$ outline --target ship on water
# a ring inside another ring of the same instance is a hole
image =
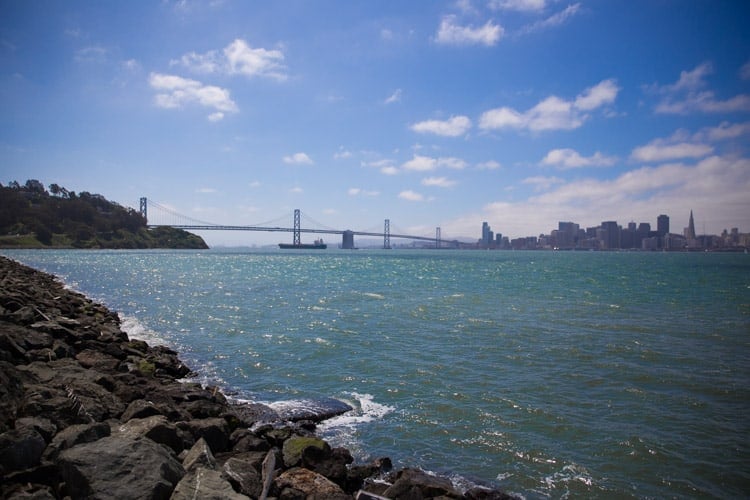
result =
[[[316,240],[311,244],[302,244],[304,243],[295,244],[279,243],[279,248],[282,249],[326,249],[328,244],[325,244],[322,238]]]

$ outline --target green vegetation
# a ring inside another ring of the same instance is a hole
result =
[[[138,211],[107,200],[101,195],[84,192],[77,194],[55,184],[49,185],[49,192],[39,180],[28,180],[23,186],[14,181],[7,186],[0,185],[0,248],[110,248],[114,249],[159,248],[204,249],[208,247],[201,237],[182,230],[166,227],[148,229],[146,221]]]

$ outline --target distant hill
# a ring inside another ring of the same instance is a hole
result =
[[[165,227],[148,229],[146,221],[138,211],[107,200],[103,196],[86,192],[76,193],[54,184],[49,185],[49,192],[39,180],[28,180],[23,186],[15,181],[6,186],[0,185],[0,248],[109,248],[113,249],[148,248],[202,249],[208,248],[203,238],[182,230]]]

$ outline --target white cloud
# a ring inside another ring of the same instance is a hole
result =
[[[482,162],[477,164],[477,168],[481,170],[495,170],[501,168],[502,166],[500,163],[494,160],[488,160],[490,161]]]
[[[75,61],[81,63],[101,63],[106,61],[108,52],[106,48],[99,46],[91,46],[78,50],[75,54]]]
[[[586,112],[591,111],[614,102],[620,89],[613,80],[605,80],[594,86],[586,89],[572,101],[566,101],[554,95],[546,98],[525,112],[521,112],[509,107],[501,107],[486,111],[480,116],[479,127],[485,130],[491,130],[508,128],[521,129],[527,129],[533,131],[556,130],[572,130],[580,127],[589,116]]]
[[[750,159],[745,158],[709,156],[692,165],[672,163],[651,167],[645,167],[625,173],[613,179],[583,179],[570,182],[553,182],[555,188],[517,202],[500,201],[486,205],[482,213],[442,224],[444,235],[477,234],[476,220],[489,220],[495,230],[511,237],[547,234],[556,226],[555,221],[570,220],[587,227],[597,226],[604,220],[615,220],[623,224],[631,220],[649,222],[653,225],[658,214],[665,213],[671,217],[672,227],[678,230],[686,225],[690,209],[694,211],[697,220],[706,220],[706,232],[719,234],[724,228],[735,227],[750,228],[750,168]],[[528,178],[529,185],[544,186],[545,178]]]
[[[578,109],[585,111],[593,110],[605,105],[614,103],[620,89],[616,84],[615,80],[609,79],[603,81],[596,85],[587,89],[582,93],[576,97],[574,105]]]
[[[437,161],[435,158],[424,156],[419,155],[415,155],[412,159],[404,163],[402,166],[405,170],[418,171],[429,171],[433,170],[437,168]]]
[[[526,184],[534,186],[535,191],[542,191],[550,189],[553,185],[563,183],[563,179],[556,177],[536,176],[532,176],[534,177],[529,177],[522,180],[522,184]]]
[[[402,93],[402,89],[396,89],[392,94],[387,97],[384,101],[385,104],[389,104],[393,103],[398,102],[401,100]]]
[[[510,10],[524,12],[539,12],[544,10],[546,6],[546,0],[493,0],[489,2],[489,8],[497,10]]]
[[[299,165],[310,165],[314,164],[313,160],[304,152],[299,152],[291,155],[284,156],[283,161],[288,164]]]
[[[403,170],[424,172],[434,170],[438,168],[463,169],[466,167],[466,162],[461,159],[453,157],[444,157],[436,158],[415,154],[412,159],[405,162],[402,166]]]
[[[650,85],[646,90],[660,94],[664,96],[656,106],[655,111],[661,114],[679,114],[683,115],[695,112],[710,113],[725,113],[750,111],[750,95],[744,94],[739,94],[724,100],[717,99],[713,90],[703,90],[707,85],[705,78],[713,72],[713,65],[709,62],[704,62],[692,70],[688,71],[682,71],[677,82],[661,86],[657,85]]]
[[[608,157],[597,151],[591,156],[587,157],[581,156],[575,149],[566,148],[550,150],[540,163],[545,166],[553,166],[562,170],[587,167],[613,166],[616,161],[615,157]]]
[[[337,152],[333,155],[334,159],[347,159],[352,157],[352,153],[344,148],[343,146],[340,146]]]
[[[212,121],[223,118],[223,112],[238,112],[237,106],[231,98],[228,90],[213,85],[204,85],[199,81],[183,78],[178,76],[156,73],[151,73],[149,80],[150,86],[159,92],[154,99],[156,106],[164,108],[180,108],[189,103],[195,103],[217,110],[208,117]]]
[[[174,60],[170,64],[179,64],[197,73],[221,73],[230,75],[239,74],[251,77],[264,77],[280,81],[287,80],[286,68],[284,64],[284,54],[279,50],[270,50],[262,48],[253,48],[241,39],[236,39],[221,51],[212,50],[202,54],[191,52],[184,55],[178,60]]]
[[[704,138],[709,141],[714,141],[732,139],[746,135],[750,135],[750,122],[736,123],[732,123],[724,121],[715,127],[706,127],[696,134],[696,139],[701,140]]]
[[[360,188],[351,188],[347,191],[349,196],[363,196],[372,197],[379,196],[380,192],[375,190],[364,190]]]
[[[398,197],[405,200],[410,201],[424,201],[424,196],[421,194],[411,190],[406,190],[399,193]]]
[[[470,129],[472,124],[470,119],[465,116],[454,116],[447,120],[430,120],[419,122],[414,124],[409,128],[418,133],[430,133],[442,136],[451,137],[455,137],[463,135]]]
[[[580,3],[576,3],[567,6],[566,8],[542,20],[535,22],[520,29],[518,34],[521,35],[528,34],[544,30],[553,27],[561,25],[567,21],[570,18],[579,12],[581,5]]]
[[[295,187],[289,190],[289,192],[293,194],[301,194],[305,191],[300,187]]]
[[[456,181],[449,179],[445,177],[428,177],[421,181],[422,185],[427,186],[431,186],[447,188],[455,185]]]
[[[261,48],[252,48],[243,40],[237,39],[223,50],[229,64],[230,73],[237,74],[242,74],[248,76],[262,76],[278,80],[284,80],[287,78],[285,65],[283,65],[284,55],[280,50],[269,50]]]
[[[689,158],[695,159],[705,157],[713,152],[713,147],[709,145],[699,143],[682,141],[682,136],[679,132],[669,139],[656,139],[645,145],[634,148],[631,154],[631,158],[635,160],[648,163],[659,162]]]
[[[203,187],[205,188],[200,188],[196,189],[196,193],[205,194],[212,194],[217,192],[218,191],[214,188],[213,188]]]
[[[380,169],[381,173],[385,175],[394,176],[392,175],[397,175],[399,172],[398,168],[392,165],[388,165],[390,166],[385,166]]]
[[[208,115],[208,120],[214,122],[221,121],[224,117],[224,113],[220,112],[216,112]]]
[[[449,45],[479,45],[492,46],[496,44],[504,34],[504,28],[489,21],[480,27],[462,26],[456,24],[456,16],[452,15],[443,17],[435,39],[437,43]]]

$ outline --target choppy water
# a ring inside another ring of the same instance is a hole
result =
[[[206,382],[218,383],[235,397],[270,402],[309,396],[332,396],[351,402],[357,411],[326,423],[321,430],[330,443],[348,447],[360,461],[388,455],[399,465],[416,465],[441,474],[452,474],[455,481],[489,483],[528,498],[575,496],[598,497],[747,497],[750,485],[750,255],[737,254],[403,251],[327,251],[323,252],[131,251],[3,251],[5,255],[62,277],[66,283],[120,312],[131,335],[174,346]]]

